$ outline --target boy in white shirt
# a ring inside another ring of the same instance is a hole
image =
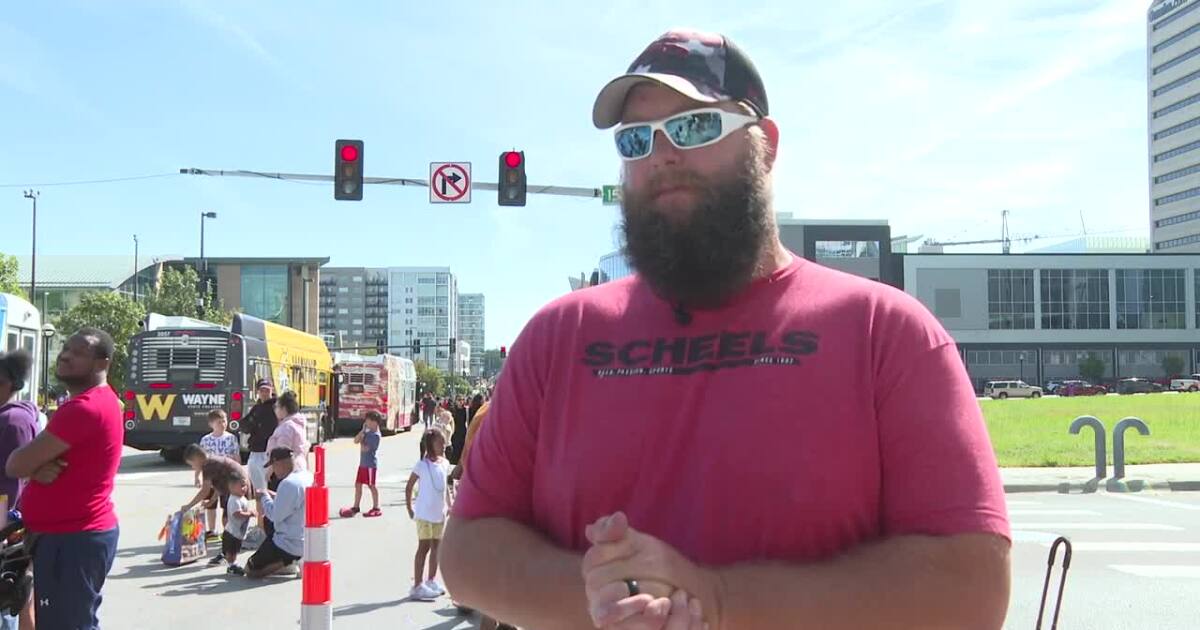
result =
[[[214,409],[208,413],[208,421],[212,432],[202,437],[199,445],[209,456],[218,455],[240,462],[240,447],[236,435],[226,431],[227,419],[225,412],[219,409]],[[208,530],[205,537],[211,542],[215,542],[217,536],[215,532],[216,514],[218,505],[222,513],[222,525],[224,526],[229,517],[225,503],[225,489],[217,486],[204,501]],[[200,468],[195,470],[194,484],[198,487],[202,485]],[[217,563],[219,556],[213,560]]]

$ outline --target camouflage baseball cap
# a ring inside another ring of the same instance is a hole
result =
[[[731,100],[745,103],[760,116],[768,116],[768,102],[761,78],[749,58],[724,35],[682,29],[667,32],[651,43],[629,67],[627,73],[609,82],[599,93],[593,108],[593,123],[600,129],[610,128],[620,122],[626,97],[631,89],[640,83],[653,82],[666,86],[693,100],[709,103]]]

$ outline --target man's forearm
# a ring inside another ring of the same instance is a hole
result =
[[[494,518],[471,520],[451,518],[447,525],[444,544],[439,548],[439,560],[447,587],[457,602],[480,610],[497,619],[516,626],[538,630],[593,630],[581,571],[582,555],[561,549],[527,527],[506,519]]]
[[[752,630],[784,627],[838,629],[1000,629],[1003,624],[1009,600],[1009,542],[993,535],[971,535],[942,538],[910,536],[892,539],[865,547],[830,562],[808,565],[764,564],[736,566],[718,570],[721,592],[721,630]]]

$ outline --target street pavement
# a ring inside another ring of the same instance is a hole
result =
[[[1191,492],[1091,493],[1087,494],[1032,493],[1007,495],[1014,534],[1013,563],[1013,590],[1006,629],[1034,629],[1051,543],[1062,534],[1072,542],[1073,557],[1066,581],[1059,628],[1184,630],[1200,627],[1200,521],[1200,493]],[[1061,568],[1054,569],[1043,628],[1048,628]],[[1058,567],[1064,555],[1060,547]]]
[[[1034,629],[1050,545],[1057,535],[1067,535],[1074,544],[1073,564],[1068,574],[1060,623],[1062,628],[1155,628],[1160,630],[1195,628],[1200,617],[1200,492],[1167,492],[1109,493],[1102,490],[1093,494],[1034,492],[1008,495],[1014,533],[1012,601],[1006,629]],[[226,576],[223,568],[207,568],[201,563],[176,568],[163,565],[159,560],[162,544],[156,537],[168,513],[189,499],[195,491],[190,470],[163,462],[156,454],[126,451],[115,494],[122,530],[117,560],[106,586],[102,617],[105,628],[167,627],[180,621],[215,627],[253,627],[259,630],[297,629],[302,585],[298,577],[268,579],[261,582]],[[408,601],[416,530],[403,507],[403,487],[419,451],[416,432],[385,438],[381,444],[379,477],[384,515],[377,519],[339,519],[335,510],[351,502],[358,451],[347,437],[328,444],[327,468],[331,494],[335,627],[456,630],[476,627],[474,621],[460,615],[446,597],[432,603]],[[1054,599],[1059,576],[1056,569],[1049,599]]]
[[[120,519],[121,533],[117,557],[104,591],[101,619],[105,628],[168,628],[181,622],[188,626],[293,630],[299,626],[301,578],[287,577],[256,581],[226,575],[224,567],[208,568],[201,562],[183,567],[167,567],[160,562],[162,543],[156,538],[168,514],[193,496],[192,473],[183,466],[164,463],[157,454],[126,450],[114,495]],[[419,451],[417,431],[384,438],[381,445],[379,480],[383,517],[340,519],[335,512],[353,502],[353,482],[358,462],[357,448],[348,437],[327,444],[327,483],[331,489],[331,534],[335,627],[455,630],[476,627],[468,618],[459,615],[446,596],[433,603],[408,601],[416,542],[415,526],[404,509],[404,486]],[[243,564],[250,553],[243,553],[238,560]],[[364,508],[369,508],[369,493],[364,499]]]

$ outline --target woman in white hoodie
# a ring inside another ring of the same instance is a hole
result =
[[[279,422],[267,443],[267,453],[278,447],[288,447],[294,454],[296,470],[309,470],[307,456],[310,446],[307,436],[307,422],[305,417],[300,414],[300,407],[295,391],[285,391],[278,397],[274,409]]]

